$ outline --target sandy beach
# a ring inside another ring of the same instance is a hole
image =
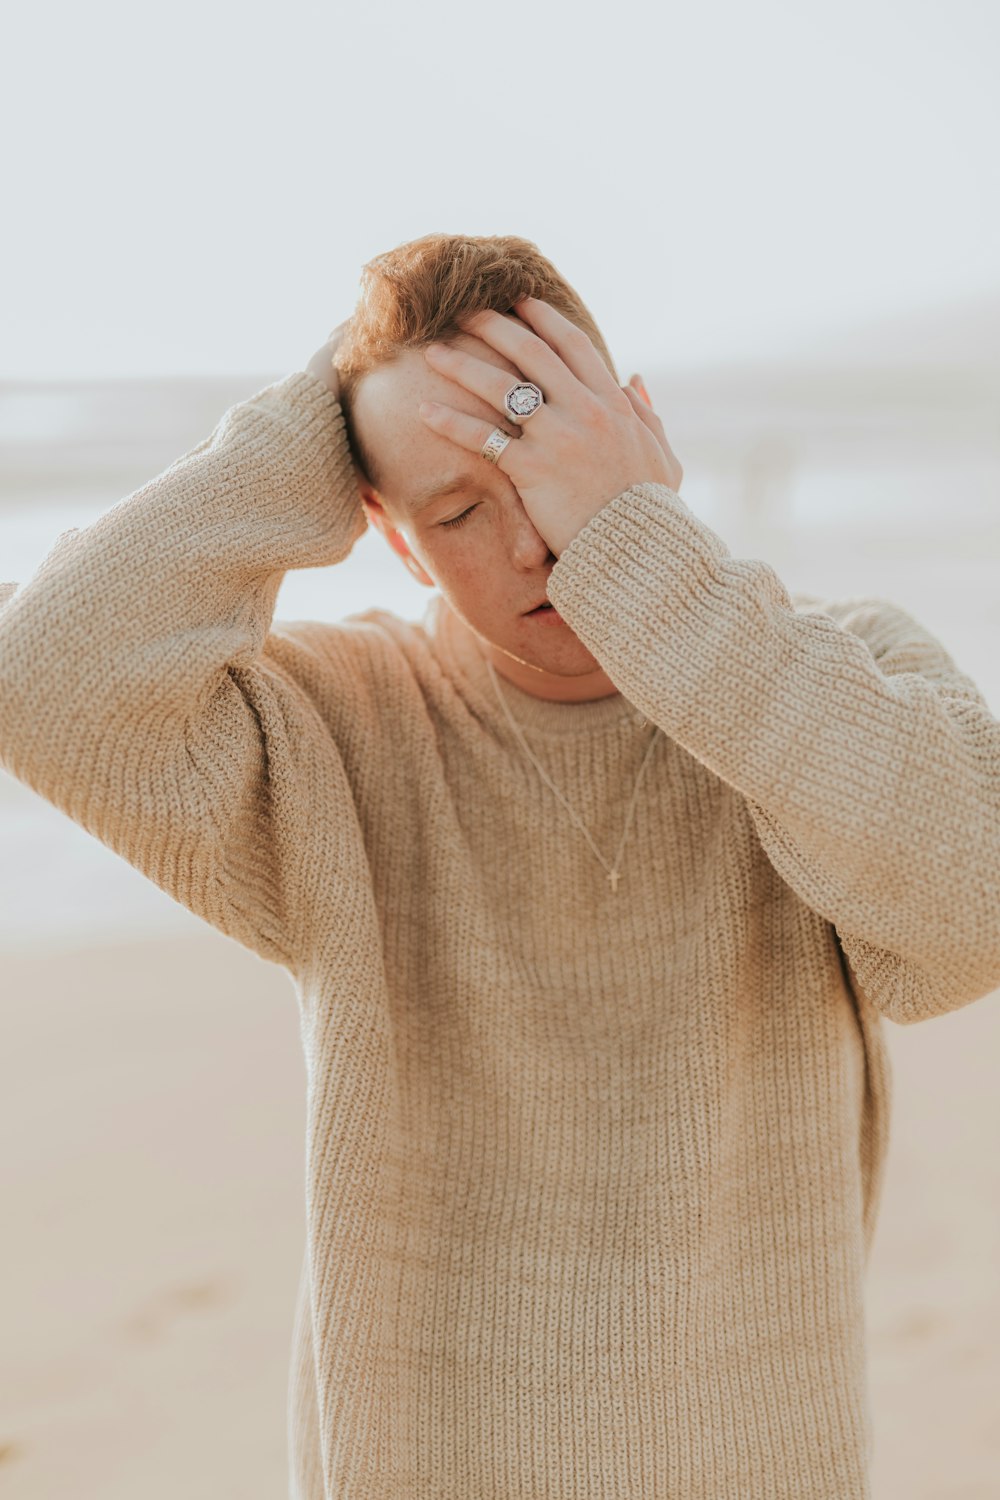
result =
[[[295,992],[286,974],[205,927],[204,934],[2,959],[6,1037],[0,1058],[6,1201],[0,1387],[0,1490],[20,1500],[136,1500],[278,1500],[286,1495],[285,1387],[294,1297],[303,1246],[304,1075]],[[916,1027],[887,1026],[895,1081],[894,1126],[880,1223],[869,1273],[870,1374],[876,1431],[874,1500],[994,1500],[1000,1490],[1000,1155],[1000,1096],[994,1083],[1000,1047],[1000,994]]]

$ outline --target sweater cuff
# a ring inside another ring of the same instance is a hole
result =
[[[554,606],[594,654],[621,641],[623,622],[628,619],[630,640],[644,640],[650,648],[663,634],[665,611],[678,618],[697,598],[703,600],[716,563],[731,557],[724,540],[694,514],[676,492],[661,483],[644,482],[629,488],[601,507],[564,550],[550,573],[547,594]],[[648,611],[655,606],[659,619],[652,619]]]
[[[325,566],[342,560],[367,529],[367,517],[359,496],[344,415],[338,399],[320,379],[298,370],[262,388],[224,413],[211,434],[121,505],[164,508],[164,542],[181,554],[217,555],[220,566],[238,573],[262,574],[293,568]]]
[[[335,510],[356,508],[364,518],[358,497],[344,414],[339,400],[319,378],[305,371],[295,371],[261,389],[239,406],[242,411],[258,410],[268,418],[267,427],[261,431],[248,422],[247,431],[251,443],[257,443],[262,435],[268,448],[284,447],[283,460],[310,480],[320,485],[306,484],[302,514],[318,508],[328,518],[333,500]]]

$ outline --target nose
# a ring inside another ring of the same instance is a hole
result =
[[[508,509],[509,530],[508,547],[513,560],[520,568],[529,569],[536,568],[550,559],[555,560],[548,545],[527,514],[522,501],[518,497],[516,503]]]

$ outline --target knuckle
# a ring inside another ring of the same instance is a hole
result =
[[[587,424],[602,427],[608,425],[613,415],[612,409],[603,401],[587,390],[581,401],[582,415]],[[627,398],[622,397],[627,406]]]

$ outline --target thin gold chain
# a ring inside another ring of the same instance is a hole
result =
[[[484,657],[494,689],[507,720],[530,761],[534,764],[540,775],[565,808],[577,828],[583,833],[596,857],[607,873],[612,892],[616,893],[620,874],[618,866],[627,839],[635,808],[641,780],[652,751],[655,740],[660,731],[659,726],[655,726],[637,777],[626,819],[625,827],[613,866],[609,867],[581,819],[549,777],[528,746],[521,728],[514,719],[500,688],[492,662],[484,651]]]

